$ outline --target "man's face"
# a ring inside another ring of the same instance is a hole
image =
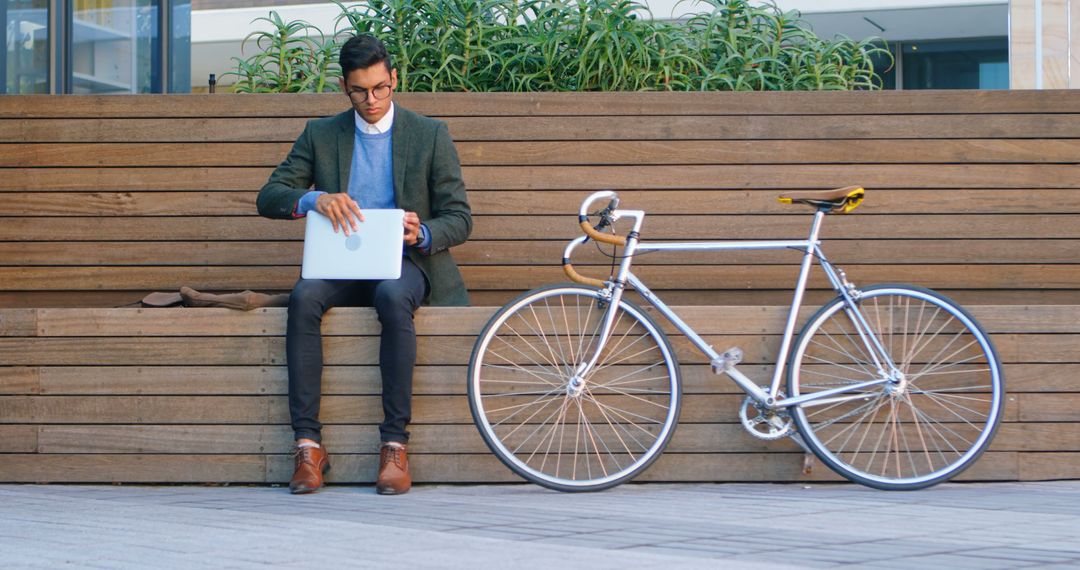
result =
[[[392,92],[397,86],[397,78],[396,69],[388,72],[387,67],[382,61],[369,67],[354,70],[341,80],[342,89],[349,96],[353,107],[365,121],[372,124],[378,122],[389,110],[392,98]]]

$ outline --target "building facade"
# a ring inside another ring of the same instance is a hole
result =
[[[137,93],[191,92],[190,48],[191,10],[190,0],[0,0],[0,19],[5,25],[0,29],[6,54],[0,59],[0,93],[11,94],[51,93],[56,94]]]

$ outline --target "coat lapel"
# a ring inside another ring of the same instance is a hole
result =
[[[394,119],[391,138],[393,169],[393,181],[395,202],[398,208],[404,208],[404,179],[410,139],[409,134],[412,130],[408,124],[410,120],[409,113],[395,102]]]
[[[354,111],[350,110],[339,115],[338,126],[336,133],[338,176],[338,192],[348,193],[349,181],[355,141],[355,124]]]

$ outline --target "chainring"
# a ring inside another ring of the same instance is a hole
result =
[[[791,417],[782,411],[763,409],[757,401],[750,397],[746,397],[740,406],[739,415],[742,425],[750,434],[759,439],[770,441],[787,437],[793,433],[793,421]]]

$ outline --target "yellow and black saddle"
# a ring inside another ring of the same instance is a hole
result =
[[[785,204],[804,204],[827,213],[849,213],[861,204],[865,196],[865,190],[859,186],[850,186],[826,191],[817,191],[795,192],[779,195],[778,201]]]

